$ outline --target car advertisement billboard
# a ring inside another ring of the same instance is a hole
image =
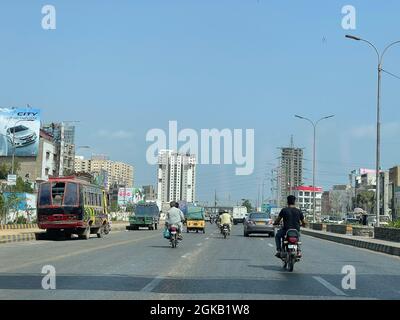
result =
[[[122,206],[126,206],[128,204],[137,204],[140,202],[144,201],[144,193],[142,189],[140,188],[120,188],[118,194],[118,205]]]
[[[18,157],[30,157],[37,156],[39,147],[40,123],[40,110],[31,108],[0,108],[0,157],[6,157],[14,155]]]

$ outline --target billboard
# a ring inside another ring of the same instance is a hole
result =
[[[144,193],[142,189],[143,188],[120,188],[118,194],[118,205],[123,206],[125,206],[129,204],[137,204],[140,202],[144,201]]]
[[[31,108],[0,108],[0,157],[6,157],[14,155],[18,157],[30,157],[37,156],[39,147],[40,123],[40,110]]]

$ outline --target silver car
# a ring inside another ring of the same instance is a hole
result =
[[[23,125],[17,125],[19,126],[12,127],[7,129],[7,135],[10,142],[13,145],[17,148],[23,147],[32,144],[36,142],[37,138],[37,136],[35,132],[27,127]]]
[[[271,237],[275,236],[274,235],[274,228],[273,224],[274,222],[269,214],[267,213],[254,212],[249,214],[244,223],[244,236],[247,237],[252,234],[267,234]]]

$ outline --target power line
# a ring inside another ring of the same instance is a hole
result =
[[[388,75],[392,75],[391,76],[400,80],[400,77],[394,74],[382,69],[382,71],[388,74]]]

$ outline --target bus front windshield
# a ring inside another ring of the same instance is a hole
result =
[[[41,185],[39,193],[39,206],[54,206],[58,207],[67,206],[79,206],[78,186],[76,183],[70,182],[54,182],[52,183],[45,183]]]

